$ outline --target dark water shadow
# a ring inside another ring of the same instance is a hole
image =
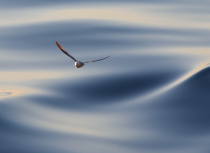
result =
[[[65,109],[90,109],[93,107],[103,107],[103,105],[107,105],[116,103],[120,103],[120,101],[128,100],[133,97],[138,96],[144,95],[144,94],[160,87],[168,83],[177,77],[180,73],[169,71],[171,72],[155,73],[135,73],[123,74],[100,76],[88,78],[81,78],[73,80],[65,80],[52,83],[49,87],[45,86],[45,89],[50,90],[56,95],[48,96],[40,96],[30,97],[29,100],[42,105],[47,105],[52,106],[57,108],[59,107]]]
[[[146,104],[140,108],[138,106],[138,111],[142,110],[142,112],[145,112],[147,117],[147,121],[141,124],[145,125],[145,127],[149,127],[153,130],[157,131],[161,133],[165,136],[169,134],[174,137],[181,137],[185,138],[194,137],[199,136],[197,137],[202,137],[209,134],[210,124],[209,122],[210,118],[210,89],[209,91],[210,83],[209,79],[210,77],[210,66],[198,72],[174,88],[166,92],[159,96],[155,97],[155,99],[152,99],[152,103]]]
[[[0,43],[2,49],[14,50],[23,51],[27,54],[34,50],[38,53],[43,52],[47,53],[51,53],[55,48],[55,41],[59,42],[66,48],[70,50],[73,49],[79,52],[83,52],[88,50],[90,51],[94,49],[106,50],[115,48],[119,51],[118,49],[133,47],[170,46],[209,46],[207,39],[209,38],[209,34],[206,30],[204,31],[196,29],[168,29],[158,28],[140,27],[121,25],[117,24],[113,22],[101,21],[99,22],[94,20],[90,21],[80,20],[82,21],[62,22],[56,22],[41,24],[37,24],[25,26],[18,26],[7,28],[1,28],[2,34],[0,37],[1,42]],[[169,39],[169,37],[174,37],[180,37],[180,39]],[[182,37],[187,37],[190,39],[182,39]],[[140,37],[143,35],[148,37]]]

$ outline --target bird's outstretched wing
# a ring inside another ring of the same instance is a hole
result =
[[[63,53],[70,57],[71,58],[76,62],[77,60],[72,56],[64,49],[63,48],[57,41],[55,41],[57,45]]]
[[[88,63],[95,62],[106,59],[107,58],[111,56],[107,56],[107,57],[100,59],[91,61],[83,62],[84,63]]]

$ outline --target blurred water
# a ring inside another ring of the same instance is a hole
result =
[[[0,84],[0,152],[5,153],[43,153],[47,152],[54,153],[114,153],[118,152],[125,153],[129,152],[136,153],[142,152],[147,153],[208,153],[210,149],[210,127],[209,123],[210,117],[210,94],[209,90],[210,84],[210,70],[209,66],[210,48],[210,0],[197,1],[193,0],[172,1],[156,0],[130,0],[94,1],[90,0],[72,1],[48,1],[0,0],[1,15],[0,32]],[[57,48],[55,41],[59,42],[67,51],[77,59],[84,61],[98,59],[111,55],[111,57],[100,62],[87,64],[80,69],[74,68],[74,62]]]

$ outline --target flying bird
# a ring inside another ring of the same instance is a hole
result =
[[[55,41],[57,45],[64,54],[65,54],[74,60],[75,64],[76,69],[77,68],[80,68],[84,66],[84,63],[88,63],[95,62],[106,59],[107,58],[111,56],[108,56],[104,58],[96,60],[84,62],[78,61],[65,50],[57,41]]]

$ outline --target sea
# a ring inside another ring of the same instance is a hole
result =
[[[77,0],[0,0],[0,153],[7,153],[210,153],[210,148],[210,4],[210,0]],[[100,61],[87,63],[81,68],[76,68],[74,61],[63,53],[57,46],[55,40],[71,55],[81,62],[96,60],[109,56],[110,57]]]

